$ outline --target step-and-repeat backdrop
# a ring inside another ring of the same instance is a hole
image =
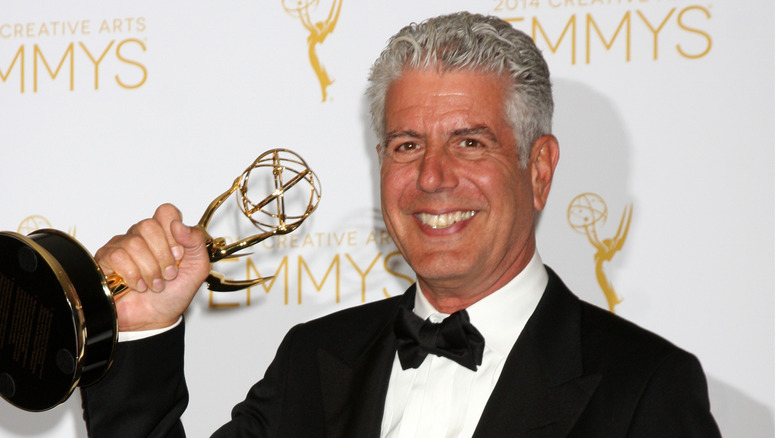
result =
[[[763,0],[452,0],[435,2],[359,0],[238,0],[234,1],[35,2],[5,1],[0,11],[0,229],[24,233],[53,226],[74,236],[92,252],[166,201],[177,204],[190,224],[262,151],[284,147],[301,154],[322,182],[322,199],[318,211],[293,234],[263,241],[247,258],[219,263],[218,268],[235,278],[275,275],[274,280],[246,291],[218,294],[202,288],[187,314],[187,373],[192,399],[183,420],[191,436],[205,436],[229,418],[230,409],[262,375],[284,333],[294,324],[340,309],[401,293],[413,277],[389,238],[379,213],[376,141],[369,129],[364,89],[370,65],[393,33],[411,21],[458,10],[495,14],[533,36],[551,66],[556,104],[554,131],[561,143],[561,159],[548,205],[538,223],[540,255],[583,298],[661,334],[701,358],[709,383],[713,412],[726,436],[771,436],[774,428],[774,252],[773,1]],[[78,394],[65,404],[44,413],[27,413],[0,402],[0,436],[85,437]],[[231,241],[249,231],[232,199],[214,215],[214,233]],[[587,224],[580,219],[585,210],[597,221]]]

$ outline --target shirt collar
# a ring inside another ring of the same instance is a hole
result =
[[[508,354],[540,300],[548,281],[548,275],[539,255],[536,251],[530,262],[519,274],[502,287],[467,308],[470,321],[478,329],[485,339],[487,347],[503,355]],[[418,283],[415,294],[414,313],[424,319],[429,319],[436,323],[440,322],[449,315],[437,311],[420,291]]]

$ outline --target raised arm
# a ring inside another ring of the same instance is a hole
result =
[[[204,235],[199,229],[185,226],[181,221],[181,213],[172,205],[166,204],[159,207],[152,218],[143,220],[132,226],[126,234],[114,237],[96,253],[96,260],[107,275],[117,272],[131,290],[116,301],[120,332],[158,329],[173,326],[189,305],[208,273],[210,265],[206,251]],[[90,437],[110,436],[116,438],[144,436],[153,437],[183,437],[185,433],[179,418],[187,407],[188,395],[184,377],[184,326],[180,325],[161,334],[130,342],[120,342],[116,349],[113,364],[104,378],[92,385],[81,390],[85,421]]]

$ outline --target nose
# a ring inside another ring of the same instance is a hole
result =
[[[456,168],[456,163],[454,159],[448,152],[445,147],[436,147],[428,147],[424,153],[420,163],[418,179],[417,184],[419,189],[424,192],[437,192],[451,189],[457,186],[458,179],[455,172]]]

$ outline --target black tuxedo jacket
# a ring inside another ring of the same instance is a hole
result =
[[[605,311],[578,300],[549,268],[550,280],[538,306],[510,352],[501,375],[480,420],[473,437],[653,437],[717,437],[721,436],[710,412],[705,377],[697,359],[663,339]],[[352,308],[294,327],[286,336],[263,379],[251,388],[246,399],[233,409],[232,420],[217,431],[215,437],[343,438],[350,437],[379,437],[386,392],[395,352],[393,322],[401,297],[397,297]],[[185,434],[179,418],[188,403],[183,374],[183,325],[175,330],[147,340],[121,343],[113,367],[103,381],[82,390],[84,416],[91,437],[181,437]]]

